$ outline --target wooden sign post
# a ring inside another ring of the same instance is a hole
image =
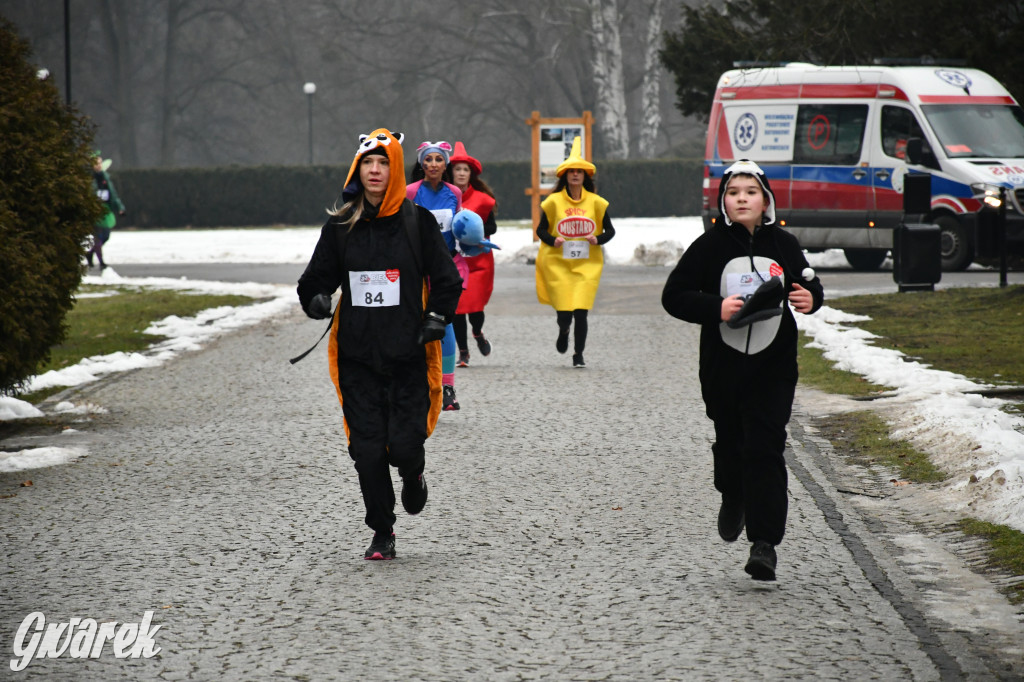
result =
[[[539,222],[541,197],[551,193],[557,184],[558,179],[555,172],[559,164],[568,157],[575,137],[580,136],[583,156],[586,160],[591,161],[591,128],[594,119],[590,111],[584,111],[581,118],[541,118],[539,111],[533,111],[531,117],[524,122],[532,127],[532,142],[531,186],[525,189],[525,193],[531,197],[531,216],[534,229]],[[534,233],[534,240],[538,239]]]

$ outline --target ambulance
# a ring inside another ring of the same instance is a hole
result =
[[[709,119],[704,168],[702,216],[708,230],[718,214],[717,197],[722,172],[737,159],[751,159],[763,168],[775,193],[779,224],[796,235],[807,251],[841,248],[856,270],[877,270],[893,245],[893,229],[902,220],[904,178],[909,174],[931,174],[930,211],[919,218],[940,227],[942,267],[948,271],[965,269],[975,258],[981,222],[984,226],[981,241],[990,244],[992,218],[979,220],[979,212],[1004,202],[1007,254],[1024,254],[1024,112],[1007,90],[991,76],[977,69],[937,66],[821,66],[793,62],[785,66],[731,69],[719,78]]]

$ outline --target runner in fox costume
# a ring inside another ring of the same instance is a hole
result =
[[[402,503],[408,514],[420,513],[427,501],[424,442],[433,429],[441,409],[440,340],[455,311],[463,284],[431,212],[406,200],[402,136],[381,128],[361,138],[342,193],[343,205],[331,213],[297,288],[302,309],[313,319],[332,317],[331,294],[341,288],[340,300],[334,311],[328,352],[330,373],[343,409],[349,453],[355,464],[366,510],[365,522],[376,532],[365,559],[394,559],[395,496],[389,466],[395,466],[403,480]]]

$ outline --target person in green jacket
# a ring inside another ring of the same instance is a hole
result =
[[[104,215],[94,226],[94,237],[92,246],[86,255],[89,267],[93,267],[93,256],[95,255],[101,270],[108,266],[104,261],[102,251],[103,244],[109,240],[112,228],[116,225],[115,211],[118,215],[124,216],[126,212],[125,207],[118,195],[107,171],[112,163],[110,159],[103,159],[100,152],[96,151],[93,156],[93,188],[99,198],[105,205]]]

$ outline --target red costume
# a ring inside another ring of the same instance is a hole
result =
[[[459,303],[456,314],[465,314],[483,311],[493,291],[494,273],[494,254],[489,250],[481,255],[464,258],[469,267],[469,276]],[[484,222],[485,227],[494,225],[493,211],[496,204],[495,199],[484,192],[477,190],[470,185],[464,191],[462,197],[462,208],[471,210],[478,214]],[[456,142],[454,152],[450,158],[449,166],[460,162],[468,164],[475,175],[481,174],[482,166],[478,160],[469,156],[461,142]],[[485,232],[485,238],[491,235]]]

